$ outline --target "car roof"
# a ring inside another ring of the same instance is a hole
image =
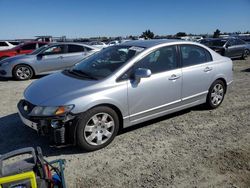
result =
[[[69,42],[56,42],[54,43],[48,43],[48,46],[59,45],[78,45],[86,47],[93,49],[99,49],[93,46],[88,45],[83,43]]]
[[[148,48],[158,45],[167,43],[180,42],[183,40],[175,39],[153,39],[151,40],[136,40],[128,41],[124,43],[120,44],[122,45],[126,45],[137,46],[141,47]]]

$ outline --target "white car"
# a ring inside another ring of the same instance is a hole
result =
[[[116,41],[112,41],[108,43],[108,46],[112,46],[120,44],[119,43],[119,41],[115,40]]]
[[[108,47],[108,45],[103,42],[95,41],[91,42],[88,44],[97,48],[102,49]]]
[[[15,46],[13,42],[13,45],[11,42],[5,41],[0,41],[0,51],[3,50],[7,50],[15,47],[16,45]]]

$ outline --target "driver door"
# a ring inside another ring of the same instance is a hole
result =
[[[167,46],[156,50],[145,57],[134,65],[132,73],[133,71],[139,68],[145,68],[151,70],[152,75],[148,78],[144,78],[140,79],[139,83],[135,83],[133,79],[128,81],[128,99],[130,119],[131,123],[133,124],[145,121],[164,114],[169,110],[177,106],[181,101],[182,74],[181,70],[178,65],[178,61],[176,49],[176,46]]]
[[[66,52],[66,45],[55,45],[48,48],[47,49],[37,56],[37,59],[36,66],[39,73],[45,73],[60,70],[64,68],[65,66],[65,61],[67,61],[68,60],[64,58],[64,56]]]

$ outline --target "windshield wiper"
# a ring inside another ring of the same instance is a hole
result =
[[[81,77],[83,76],[90,79],[95,80],[99,80],[97,78],[87,73],[80,70],[74,69],[70,70],[69,71],[69,72],[78,76],[82,76]]]

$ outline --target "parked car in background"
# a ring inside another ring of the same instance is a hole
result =
[[[245,59],[248,57],[250,50],[250,44],[249,44],[242,40],[237,38],[221,38],[223,39],[217,38],[219,39],[204,39],[199,42],[209,47],[218,53],[224,56],[226,56],[232,58],[240,58]]]
[[[117,40],[113,41],[111,41],[106,45],[111,46],[118,45],[120,42]]]
[[[24,124],[37,131],[42,135],[50,134],[56,145],[75,144],[86,150],[91,151],[105,147],[112,141],[120,129],[125,128],[140,123],[171,113],[205,103],[209,108],[213,109],[219,107],[223,100],[228,87],[232,82],[232,60],[222,56],[207,47],[198,43],[176,40],[146,40],[144,41],[133,41],[118,45],[106,48],[91,57],[84,60],[69,70],[47,76],[32,83],[24,92],[24,99],[18,103],[19,114]]]
[[[0,51],[5,50],[7,50],[15,47],[16,46],[11,43],[7,41],[0,41]]]
[[[97,41],[92,41],[94,42],[90,42],[89,45],[94,46],[94,47],[102,49],[108,47],[108,45],[103,42]]]
[[[8,50],[6,50],[0,51],[0,60],[4,59],[5,58],[14,56],[22,54],[26,54],[30,53],[36,49],[37,49],[43,46],[44,45],[48,44],[47,42],[43,42],[31,41],[33,42],[29,42],[23,43],[15,47]]]
[[[5,77],[13,77],[19,80],[26,80],[30,78],[35,75],[48,74],[60,70],[68,68],[72,66],[81,60],[94,53],[100,50],[88,45],[73,43],[64,43],[52,44],[46,45],[36,50],[29,54],[23,55],[19,55],[14,57],[3,59],[5,60],[0,61],[0,76]]]

